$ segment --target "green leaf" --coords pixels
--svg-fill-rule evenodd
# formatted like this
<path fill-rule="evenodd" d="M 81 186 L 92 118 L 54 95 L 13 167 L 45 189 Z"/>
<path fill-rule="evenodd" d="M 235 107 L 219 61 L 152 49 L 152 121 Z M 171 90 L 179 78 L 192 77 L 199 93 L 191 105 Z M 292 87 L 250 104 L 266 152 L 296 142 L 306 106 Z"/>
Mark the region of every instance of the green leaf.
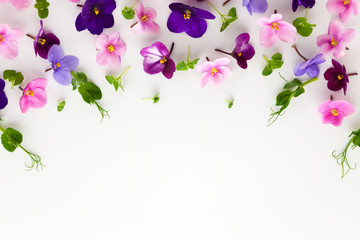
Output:
<path fill-rule="evenodd" d="M 88 81 L 86 74 L 82 72 L 75 72 L 77 73 L 71 72 L 71 73 L 73 77 L 72 81 L 73 89 L 74 91 L 79 85 L 87 83 Z"/>
<path fill-rule="evenodd" d="M 271 58 L 271 59 L 276 60 L 282 60 L 282 54 L 280 53 L 275 53 Z"/>
<path fill-rule="evenodd" d="M 42 19 L 46 19 L 44 18 L 48 17 L 49 13 L 49 10 L 48 9 L 44 9 L 42 10 L 38 10 L 38 16 Z"/>
<path fill-rule="evenodd" d="M 15 70 L 5 70 L 3 73 L 3 78 L 5 79 L 9 79 L 17 72 Z"/>
<path fill-rule="evenodd" d="M 106 80 L 110 83 L 109 84 L 113 85 L 114 81 L 116 81 L 114 77 L 112 76 L 107 75 L 106 77 L 105 75 Z"/>
<path fill-rule="evenodd" d="M 228 104 L 228 107 L 229 109 L 233 107 L 234 101 L 234 99 L 230 101 L 227 100 Z"/>
<path fill-rule="evenodd" d="M 263 76 L 267 76 L 271 74 L 273 71 L 273 69 L 269 66 L 271 65 L 267 64 L 264 69 L 262 73 Z"/>
<path fill-rule="evenodd" d="M 7 128 L 1 136 L 1 142 L 3 146 L 6 150 L 10 152 L 14 152 L 21 142 L 22 142 L 23 138 L 21 133 L 16 130 L 12 128 Z"/>
<path fill-rule="evenodd" d="M 95 102 L 96 100 L 100 100 L 102 97 L 102 93 L 99 87 L 95 85 L 95 84 L 91 82 L 86 82 L 88 83 L 82 84 L 78 87 L 79 94 L 80 93 L 83 99 L 86 103 L 91 104 Z"/>
<path fill-rule="evenodd" d="M 124 18 L 129 20 L 134 18 L 135 14 L 135 13 L 134 9 L 133 9 L 129 7 L 125 7 L 122 11 L 122 16 L 123 14 Z"/>
<path fill-rule="evenodd" d="M 301 36 L 306 37 L 310 36 L 313 31 L 313 27 L 317 26 L 315 25 L 317 24 L 312 24 L 308 23 L 306 18 L 302 17 L 298 17 L 300 18 L 296 18 L 293 22 L 293 25 L 296 27 L 297 31 Z"/>
<path fill-rule="evenodd" d="M 189 68 L 194 69 L 194 67 L 198 62 L 200 58 L 198 58 L 194 60 L 189 62 L 187 65 Z"/>
<path fill-rule="evenodd" d="M 284 62 L 281 60 L 271 60 L 269 63 L 271 68 L 274 69 L 278 69 L 282 67 L 280 66 L 282 66 Z"/>
<path fill-rule="evenodd" d="M 276 106 L 280 106 L 285 105 L 288 100 L 289 102 L 292 96 L 293 92 L 289 90 L 286 90 L 281 92 L 277 95 L 276 100 Z"/>
<path fill-rule="evenodd" d="M 291 81 L 286 83 L 284 86 L 284 89 L 291 89 L 295 87 L 299 87 L 302 86 L 302 82 L 300 80 L 296 79 L 295 79 Z"/>
<path fill-rule="evenodd" d="M 305 92 L 305 90 L 302 86 L 300 87 L 299 87 L 295 90 L 294 95 L 294 97 L 298 97 L 299 96 Z"/>
<path fill-rule="evenodd" d="M 48 8 L 50 5 L 50 3 L 45 0 L 36 0 L 36 4 L 35 2 L 34 9 L 35 7 L 38 11 L 38 14 L 41 19 L 42 19 L 46 18 L 49 14 L 49 12 Z"/>
<path fill-rule="evenodd" d="M 180 62 L 176 65 L 176 70 L 179 71 L 184 71 L 188 70 L 188 68 L 185 63 L 184 61 Z"/>
<path fill-rule="evenodd" d="M 220 32 L 223 32 L 229 25 L 231 23 L 238 19 L 237 17 L 233 18 L 228 18 L 224 20 L 226 21 L 223 21 L 223 23 L 221 27 Z"/>
<path fill-rule="evenodd" d="M 228 17 L 229 16 L 233 18 L 236 18 L 237 16 L 236 8 L 234 7 L 230 9 L 228 13 Z"/>
<path fill-rule="evenodd" d="M 21 72 L 17 72 L 14 70 L 5 70 L 3 73 L 3 78 L 9 81 L 12 85 L 12 87 L 15 86 L 19 85 L 23 82 L 24 78 Z"/>
<path fill-rule="evenodd" d="M 60 112 L 64 109 L 66 101 L 65 103 L 65 101 L 61 101 L 61 103 L 59 100 L 59 103 L 57 107 L 57 111 Z"/>

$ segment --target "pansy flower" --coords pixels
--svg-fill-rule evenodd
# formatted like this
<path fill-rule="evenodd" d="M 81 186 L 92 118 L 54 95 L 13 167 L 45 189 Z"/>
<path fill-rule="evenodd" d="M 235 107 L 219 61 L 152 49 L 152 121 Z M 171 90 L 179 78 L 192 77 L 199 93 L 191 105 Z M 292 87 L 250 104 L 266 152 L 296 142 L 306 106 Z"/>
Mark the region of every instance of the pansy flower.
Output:
<path fill-rule="evenodd" d="M 135 34 L 136 33 L 142 33 L 146 31 L 147 31 L 154 34 L 158 33 L 160 30 L 159 24 L 155 23 L 155 20 L 157 16 L 157 12 L 152 8 L 144 8 L 142 3 L 138 1 L 137 8 L 135 9 L 136 17 L 138 22 L 132 28 Z"/>
<path fill-rule="evenodd" d="M 22 113 L 26 113 L 29 109 L 30 107 L 35 108 L 40 108 L 46 105 L 47 99 L 47 98 L 46 94 L 44 90 L 45 90 L 47 84 L 47 80 L 43 78 L 38 78 L 29 82 L 23 91 L 23 96 L 20 98 L 20 102 L 19 102 Z"/>
<path fill-rule="evenodd" d="M 292 3 L 292 9 L 294 13 L 300 5 L 301 6 L 302 6 L 306 8 L 312 8 L 315 4 L 315 0 L 293 0 Z"/>
<path fill-rule="evenodd" d="M 297 34 L 297 30 L 296 29 L 293 25 L 288 23 L 284 21 L 282 21 L 282 15 L 278 13 L 277 14 L 273 14 L 270 18 L 262 17 L 257 20 L 258 24 L 262 27 L 263 27 L 260 33 L 260 45 L 266 48 L 273 46 L 276 42 L 279 39 L 285 42 L 291 43 L 295 42 Z"/>
<path fill-rule="evenodd" d="M 7 105 L 8 104 L 8 100 L 4 91 L 5 85 L 5 81 L 2 79 L 0 79 L 0 109 L 4 109 Z"/>
<path fill-rule="evenodd" d="M 165 45 L 163 43 L 159 42 L 155 42 L 155 43 L 150 46 L 151 47 L 146 47 L 141 50 L 140 53 L 144 58 L 143 67 L 145 72 L 152 75 L 152 74 L 156 74 L 162 72 L 162 73 L 166 78 L 171 79 L 176 69 L 175 63 L 174 62 L 170 57 L 171 51 L 169 52 Z"/>
<path fill-rule="evenodd" d="M 71 71 L 73 70 L 77 67 L 79 62 L 77 57 L 69 55 L 65 56 L 62 48 L 58 45 L 53 45 L 50 49 L 48 53 L 48 61 L 50 61 L 52 69 L 53 69 L 53 76 L 56 81 L 60 84 L 66 86 L 70 84 L 71 84 L 72 78 Z"/>
<path fill-rule="evenodd" d="M 104 34 L 99 35 L 96 40 L 96 47 L 98 51 L 96 58 L 97 63 L 100 65 L 108 65 L 109 67 L 113 69 L 117 69 L 120 67 L 121 63 L 121 56 L 125 53 L 126 49 L 126 47 L 125 43 L 121 40 L 119 32 L 114 32 L 108 36 Z"/>
<path fill-rule="evenodd" d="M 266 11 L 268 7 L 267 0 L 243 0 L 243 6 L 247 6 L 246 7 L 250 15 L 252 15 L 253 12 L 258 13 L 264 13 Z"/>
<path fill-rule="evenodd" d="M 207 28 L 207 23 L 205 19 L 215 19 L 215 16 L 211 13 L 202 9 L 194 7 L 189 6 L 181 3 L 173 3 L 168 6 L 172 11 L 168 19 L 167 24 L 168 29 L 172 32 L 177 33 L 185 32 L 190 36 L 194 38 L 198 38 L 202 36 L 206 32 Z"/>
<path fill-rule="evenodd" d="M 318 110 L 322 115 L 322 123 L 325 124 L 331 124 L 335 126 L 340 126 L 342 122 L 344 117 L 348 116 L 354 113 L 355 109 L 352 104 L 344 100 L 339 100 L 335 101 L 331 100 L 327 100 L 319 106 Z"/>
<path fill-rule="evenodd" d="M 28 8 L 30 3 L 30 0 L 0 0 L 0 4 L 2 4 L 6 2 L 8 2 L 12 5 L 18 10 L 22 10 Z"/>
<path fill-rule="evenodd" d="M 45 34 L 45 32 L 43 28 L 43 22 L 41 19 L 40 22 L 41 27 L 39 32 L 34 41 L 34 45 L 35 55 L 37 55 L 38 54 L 41 58 L 46 59 L 50 48 L 55 44 L 58 45 L 60 45 L 60 41 L 54 34 L 50 33 Z"/>
<path fill-rule="evenodd" d="M 18 41 L 24 36 L 24 32 L 22 30 L 14 28 L 10 28 L 9 24 L 4 23 L 0 25 L 0 55 L 5 58 L 10 59 L 11 59 L 15 58 L 18 54 L 18 46 L 17 41 Z"/>
<path fill-rule="evenodd" d="M 349 81 L 348 75 L 346 71 L 346 67 L 335 60 L 333 58 L 332 61 L 333 67 L 330 68 L 326 70 L 324 74 L 324 78 L 328 81 L 327 85 L 328 89 L 334 91 L 338 91 L 342 89 L 344 90 L 344 95 L 346 95 L 347 88 L 347 84 Z"/>
<path fill-rule="evenodd" d="M 205 62 L 202 64 L 196 67 L 196 71 L 203 73 L 202 79 L 200 84 L 201 88 L 205 87 L 210 81 L 215 87 L 217 87 L 221 86 L 224 79 L 225 78 L 229 77 L 232 73 L 230 69 L 226 66 L 231 62 L 228 58 L 219 58 L 213 62 L 209 61 Z"/>
<path fill-rule="evenodd" d="M 116 7 L 116 3 L 115 0 L 86 0 L 83 7 L 81 12 L 78 16 L 76 20 L 75 24 L 77 31 L 82 31 L 88 29 L 91 34 L 98 35 L 102 33 L 104 28 L 111 28 L 114 24 L 114 18 L 112 13 Z"/>
<path fill-rule="evenodd" d="M 300 76 L 306 73 L 310 78 L 314 78 L 318 76 L 320 71 L 318 65 L 323 63 L 327 60 L 324 59 L 322 54 L 317 54 L 314 58 L 307 60 L 304 62 L 297 64 L 294 69 L 294 75 L 296 76 Z"/>
<path fill-rule="evenodd" d="M 328 34 L 326 34 L 318 36 L 317 40 L 317 44 L 320 48 L 320 52 L 324 54 L 325 55 L 332 53 L 336 58 L 340 58 L 344 56 L 345 54 L 346 46 L 355 36 L 355 30 L 350 28 L 345 29 L 342 24 L 338 21 L 336 20 L 332 20 L 329 25 L 328 30 Z"/>
<path fill-rule="evenodd" d="M 329 12 L 336 14 L 339 14 L 339 17 L 342 22 L 347 22 L 350 18 L 352 14 L 357 15 L 358 13 L 358 9 L 357 0 L 329 0 L 326 6 Z"/>

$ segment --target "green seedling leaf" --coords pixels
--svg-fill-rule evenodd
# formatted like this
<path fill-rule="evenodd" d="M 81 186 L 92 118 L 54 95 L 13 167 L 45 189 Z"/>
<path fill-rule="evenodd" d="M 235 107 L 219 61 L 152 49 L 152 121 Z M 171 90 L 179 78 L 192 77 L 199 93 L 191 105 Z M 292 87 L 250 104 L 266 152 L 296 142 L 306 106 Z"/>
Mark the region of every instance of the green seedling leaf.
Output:
<path fill-rule="evenodd" d="M 267 64 L 264 69 L 262 73 L 263 76 L 269 76 L 273 71 L 273 69 L 269 66 L 271 65 Z"/>
<path fill-rule="evenodd" d="M 49 12 L 48 8 L 50 5 L 50 3 L 45 0 L 36 0 L 36 2 L 34 6 L 38 11 L 38 16 L 42 19 L 46 18 L 47 16 L 48 18 Z"/>
<path fill-rule="evenodd" d="M 16 130 L 12 128 L 7 128 L 3 133 L 1 136 L 1 142 L 3 146 L 6 150 L 10 152 L 14 152 L 16 149 L 21 143 L 23 139 L 22 134 Z"/>
<path fill-rule="evenodd" d="M 59 103 L 57 107 L 57 111 L 60 112 L 64 109 L 66 102 L 64 101 L 59 101 Z"/>
<path fill-rule="evenodd" d="M 22 84 L 24 78 L 21 72 L 17 72 L 14 70 L 5 70 L 3 73 L 3 78 L 7 80 L 11 83 L 11 87 L 13 88 L 15 86 Z"/>
<path fill-rule="evenodd" d="M 135 13 L 134 9 L 126 6 L 122 11 L 122 16 L 123 14 L 124 18 L 130 20 L 134 18 L 135 14 Z"/>
<path fill-rule="evenodd" d="M 286 90 L 281 92 L 277 95 L 276 100 L 276 106 L 281 106 L 286 104 L 287 101 L 288 103 L 289 99 L 291 99 L 293 92 L 289 90 Z"/>

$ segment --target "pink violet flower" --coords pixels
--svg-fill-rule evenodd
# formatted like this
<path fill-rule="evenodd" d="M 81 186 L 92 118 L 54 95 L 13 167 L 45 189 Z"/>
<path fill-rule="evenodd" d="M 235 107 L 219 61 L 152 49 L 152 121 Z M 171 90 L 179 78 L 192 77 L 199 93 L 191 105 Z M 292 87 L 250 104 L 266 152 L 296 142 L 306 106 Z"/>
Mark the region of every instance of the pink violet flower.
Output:
<path fill-rule="evenodd" d="M 36 108 L 40 108 L 46 105 L 47 99 L 46 92 L 45 94 L 44 88 L 45 90 L 47 84 L 47 80 L 43 78 L 38 78 L 29 82 L 23 91 L 23 95 L 20 99 L 20 102 L 19 102 L 22 113 L 24 113 L 28 112 L 29 108 L 29 107 Z"/>
<path fill-rule="evenodd" d="M 80 2 L 80 0 L 70 0 L 70 1 L 75 3 Z"/>
<path fill-rule="evenodd" d="M 229 77 L 232 73 L 230 69 L 231 68 L 225 67 L 230 63 L 230 59 L 229 59 L 225 57 L 224 58 L 220 58 L 214 61 L 215 62 L 208 61 L 196 67 L 196 71 L 203 73 L 202 79 L 200 84 L 201 88 L 205 87 L 210 81 L 215 87 L 218 87 L 222 85 L 223 79 Z"/>
<path fill-rule="evenodd" d="M 25 9 L 29 7 L 30 0 L 0 0 L 0 4 L 3 4 L 4 2 L 8 2 L 16 8 L 16 10 L 21 10 Z"/>
<path fill-rule="evenodd" d="M 351 16 L 352 14 L 357 15 L 358 13 L 358 9 L 357 0 L 329 0 L 326 6 L 329 12 L 336 14 L 339 14 L 339 19 L 340 17 L 341 22 L 347 22 Z"/>
<path fill-rule="evenodd" d="M 104 34 L 99 35 L 96 40 L 96 47 L 98 51 L 96 58 L 97 63 L 100 65 L 107 65 L 112 69 L 117 69 L 120 67 L 121 63 L 121 57 L 126 51 L 126 44 L 121 40 L 119 32 L 114 32 L 108 36 Z"/>
<path fill-rule="evenodd" d="M 134 33 L 138 34 L 147 31 L 154 34 L 158 33 L 160 30 L 160 28 L 158 24 L 154 22 L 157 16 L 157 12 L 152 8 L 145 8 L 144 10 L 143 4 L 139 1 L 135 10 L 136 16 L 138 22 L 132 28 Z"/>
<path fill-rule="evenodd" d="M 291 24 L 288 23 L 284 21 L 282 21 L 282 15 L 278 13 L 270 16 L 270 18 L 262 17 L 258 19 L 257 23 L 262 27 L 263 27 L 260 33 L 260 45 L 266 48 L 273 46 L 279 38 L 282 41 L 290 43 L 294 43 L 296 40 L 297 35 L 297 31 L 295 27 Z"/>
<path fill-rule="evenodd" d="M 319 113 L 323 114 L 322 119 L 322 123 L 325 124 L 331 124 L 335 126 L 340 126 L 342 122 L 344 117 L 348 116 L 354 113 L 355 109 L 352 104 L 344 100 L 339 100 L 335 101 L 331 100 L 326 101 L 320 105 L 318 109 Z"/>
<path fill-rule="evenodd" d="M 0 25 L 0 55 L 5 58 L 10 59 L 11 59 L 15 58 L 18 54 L 18 46 L 17 41 L 21 39 L 24 35 L 24 33 L 22 30 L 14 28 L 10 28 L 9 24 L 4 23 Z"/>
<path fill-rule="evenodd" d="M 320 52 L 324 54 L 325 55 L 332 53 L 336 58 L 340 58 L 344 56 L 345 54 L 346 46 L 355 36 L 355 30 L 350 28 L 345 29 L 341 23 L 342 22 L 340 22 L 336 20 L 332 20 L 329 25 L 328 30 L 328 34 L 325 34 L 318 36 L 317 40 L 317 44 L 320 48 Z"/>

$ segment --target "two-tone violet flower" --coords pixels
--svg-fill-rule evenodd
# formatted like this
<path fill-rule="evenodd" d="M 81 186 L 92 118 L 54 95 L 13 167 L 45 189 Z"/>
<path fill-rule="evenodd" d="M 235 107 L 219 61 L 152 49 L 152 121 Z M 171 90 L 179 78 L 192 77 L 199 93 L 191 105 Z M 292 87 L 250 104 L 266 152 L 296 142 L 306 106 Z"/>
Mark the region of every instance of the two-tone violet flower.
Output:
<path fill-rule="evenodd" d="M 44 90 L 45 90 L 47 84 L 47 80 L 43 78 L 38 78 L 29 82 L 25 88 L 23 90 L 23 95 L 20 99 L 19 105 L 22 112 L 23 113 L 29 112 L 28 111 L 30 107 L 35 108 L 40 108 L 46 105 L 47 99 L 47 98 L 46 94 Z"/>
<path fill-rule="evenodd" d="M 205 62 L 202 64 L 196 67 L 196 71 L 203 73 L 202 79 L 200 84 L 201 88 L 205 87 L 210 81 L 215 87 L 217 87 L 221 86 L 224 79 L 232 75 L 231 69 L 226 66 L 231 62 L 228 58 L 219 58 L 213 62 L 209 61 Z"/>
<path fill-rule="evenodd" d="M 320 71 L 318 65 L 323 63 L 327 60 L 324 59 L 322 54 L 317 54 L 314 58 L 310 59 L 305 58 L 300 52 L 297 48 L 295 44 L 291 47 L 293 47 L 297 53 L 305 62 L 300 63 L 295 66 L 294 71 L 294 75 L 296 76 L 300 76 L 306 73 L 310 78 L 314 78 L 318 76 Z"/>
<path fill-rule="evenodd" d="M 0 110 L 5 108 L 7 106 L 8 102 L 8 100 L 4 91 L 5 85 L 5 81 L 2 79 L 0 79 Z"/>
<path fill-rule="evenodd" d="M 41 58 L 46 59 L 50 48 L 55 44 L 58 45 L 60 45 L 60 41 L 54 34 L 50 33 L 48 33 L 46 34 L 43 28 L 43 22 L 41 19 L 40 22 L 41 27 L 37 36 L 36 37 L 34 41 L 34 45 L 35 55 L 39 55 Z"/>
<path fill-rule="evenodd" d="M 350 18 L 352 14 L 357 15 L 358 13 L 358 7 L 357 0 L 328 0 L 326 7 L 327 7 L 328 11 L 335 14 L 339 14 L 339 17 L 342 22 L 347 22 Z"/>
<path fill-rule="evenodd" d="M 344 56 L 345 54 L 346 46 L 355 36 L 355 30 L 350 28 L 345 29 L 343 25 L 339 21 L 335 20 L 332 20 L 329 25 L 328 30 L 328 34 L 326 34 L 318 36 L 317 40 L 317 44 L 320 48 L 320 52 L 324 54 L 324 55 L 328 55 L 332 53 L 336 58 L 340 58 Z"/>
<path fill-rule="evenodd" d="M 84 4 L 81 12 L 78 16 L 76 20 L 75 24 L 77 31 L 82 31 L 88 29 L 91 34 L 98 35 L 102 33 L 104 28 L 111 28 L 114 24 L 114 18 L 112 13 L 116 7 L 116 3 L 115 0 L 87 0 Z"/>
<path fill-rule="evenodd" d="M 10 28 L 9 24 L 4 23 L 0 25 L 0 56 L 5 57 L 3 58 L 11 59 L 15 58 L 18 54 L 18 44 L 17 42 L 24 36 L 24 32 L 22 30 L 14 28 Z"/>
<path fill-rule="evenodd" d="M 205 10 L 199 8 L 193 7 L 180 3 L 173 3 L 168 6 L 172 11 L 168 19 L 167 24 L 168 29 L 172 32 L 177 33 L 185 32 L 185 33 L 194 38 L 198 38 L 202 36 L 206 32 L 207 28 L 207 23 L 205 19 L 215 19 L 215 16 L 211 13 Z"/>
<path fill-rule="evenodd" d="M 291 24 L 288 23 L 284 21 L 282 21 L 282 15 L 278 13 L 277 14 L 273 14 L 270 18 L 263 17 L 259 18 L 257 22 L 262 28 L 262 29 L 260 33 L 260 45 L 266 48 L 273 46 L 279 38 L 282 41 L 290 43 L 294 43 L 296 40 L 297 33 L 297 29 Z"/>
<path fill-rule="evenodd" d="M 139 1 L 135 10 L 135 15 L 137 19 L 138 22 L 132 28 L 134 32 L 138 34 L 147 31 L 153 34 L 159 33 L 160 29 L 159 25 L 155 22 L 156 16 L 157 18 L 157 13 L 154 8 L 144 8 L 143 4 Z"/>
<path fill-rule="evenodd" d="M 141 50 L 140 53 L 144 58 L 143 67 L 145 72 L 152 75 L 155 74 L 162 72 L 162 73 L 166 78 L 171 79 L 176 69 L 175 63 L 174 62 L 170 57 L 174 44 L 172 46 L 170 52 L 168 50 L 164 44 L 160 42 L 155 42 L 155 43 L 150 46 L 151 47 L 146 47 Z"/>
<path fill-rule="evenodd" d="M 68 55 L 66 57 L 63 50 L 59 45 L 53 45 L 50 49 L 48 53 L 48 60 L 51 64 L 51 66 L 53 70 L 53 76 L 56 81 L 60 84 L 66 86 L 71 84 L 72 78 L 71 71 L 75 69 L 78 65 L 79 62 L 77 57 Z"/>
<path fill-rule="evenodd" d="M 16 8 L 16 10 L 23 10 L 29 7 L 30 1 L 31 0 L 0 0 L 0 4 L 2 4 L 6 2 L 8 2 Z"/>
<path fill-rule="evenodd" d="M 112 69 L 117 69 L 120 67 L 121 63 L 121 56 L 125 53 L 126 49 L 126 45 L 125 44 L 120 37 L 120 33 L 118 32 L 114 32 L 108 36 L 104 34 L 99 35 L 96 40 L 96 47 L 98 51 L 96 58 L 97 63 L 100 65 L 107 65 Z"/>
<path fill-rule="evenodd" d="M 354 106 L 350 103 L 344 100 L 339 100 L 335 101 L 331 100 L 327 100 L 319 106 L 318 110 L 322 115 L 322 123 L 325 124 L 331 124 L 335 126 L 340 126 L 342 122 L 344 117 L 351 115 L 355 110 Z"/>
<path fill-rule="evenodd" d="M 292 3 L 292 9 L 294 13 L 300 5 L 301 6 L 302 6 L 306 8 L 312 8 L 315 4 L 315 0 L 293 0 Z"/>
<path fill-rule="evenodd" d="M 250 15 L 252 15 L 253 11 L 255 13 L 264 13 L 267 9 L 268 7 L 267 0 L 243 0 L 243 6 L 246 7 Z"/>

